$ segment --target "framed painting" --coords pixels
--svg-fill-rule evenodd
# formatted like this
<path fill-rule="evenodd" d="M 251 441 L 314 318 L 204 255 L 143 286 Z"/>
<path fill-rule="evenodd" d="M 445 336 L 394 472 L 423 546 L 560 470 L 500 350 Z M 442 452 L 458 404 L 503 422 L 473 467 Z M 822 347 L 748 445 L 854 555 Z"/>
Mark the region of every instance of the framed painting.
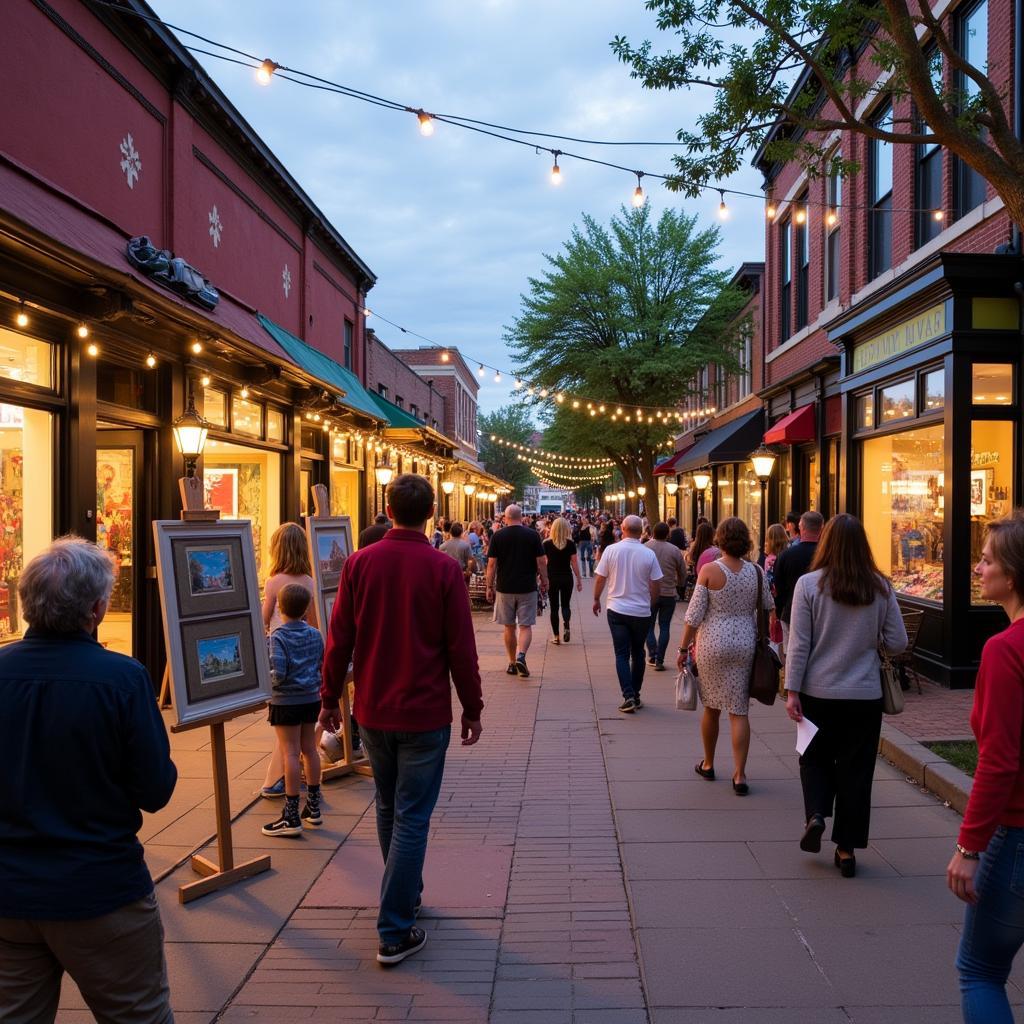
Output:
<path fill-rule="evenodd" d="M 238 517 L 238 469 L 233 467 L 220 467 L 203 470 L 205 507 L 219 510 L 224 517 L 233 519 Z"/>
<path fill-rule="evenodd" d="M 987 499 L 990 476 L 994 477 L 994 471 L 990 469 L 982 469 L 970 471 L 970 489 L 969 493 L 970 503 L 970 515 L 983 517 L 987 515 Z"/>
<path fill-rule="evenodd" d="M 347 516 L 329 517 L 314 517 L 306 517 L 306 527 L 310 558 L 315 586 L 315 597 L 318 621 L 325 638 L 343 567 L 353 550 L 351 519 Z"/>
<path fill-rule="evenodd" d="M 221 721 L 263 705 L 271 695 L 270 671 L 258 589 L 251 523 L 247 519 L 211 523 L 174 521 L 154 521 L 158 583 L 173 700 L 177 721 L 171 728 L 178 730 Z"/>

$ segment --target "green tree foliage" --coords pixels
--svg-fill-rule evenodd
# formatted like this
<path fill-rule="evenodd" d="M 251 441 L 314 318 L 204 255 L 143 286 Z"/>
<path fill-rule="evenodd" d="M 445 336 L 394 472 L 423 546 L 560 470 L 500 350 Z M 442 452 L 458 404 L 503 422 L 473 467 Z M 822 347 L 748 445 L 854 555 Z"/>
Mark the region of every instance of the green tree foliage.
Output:
<path fill-rule="evenodd" d="M 748 296 L 729 284 L 729 273 L 718 268 L 719 229 L 697 230 L 695 217 L 667 209 L 656 222 L 646 205 L 638 209 L 623 208 L 606 228 L 587 215 L 558 254 L 545 256 L 548 267 L 542 276 L 529 279 L 529 292 L 521 298 L 521 313 L 505 333 L 521 377 L 551 392 L 540 408 L 548 420 L 548 447 L 566 454 L 612 458 L 626 483 L 644 482 L 653 494 L 655 458 L 669 442 L 673 430 L 653 416 L 654 407 L 672 410 L 687 396 L 698 371 L 710 362 L 735 370 L 735 321 Z M 611 422 L 610 415 L 617 407 L 651 406 L 653 424 Z M 574 394 L 605 405 L 605 413 L 591 416 L 584 401 L 579 409 L 571 408 Z M 568 396 L 562 405 L 553 400 L 559 391 Z"/>
<path fill-rule="evenodd" d="M 974 67 L 960 56 L 951 19 L 936 19 L 927 0 L 881 0 L 875 3 L 823 0 L 646 0 L 646 7 L 656 14 L 658 28 L 675 36 L 672 51 L 656 54 L 650 40 L 634 47 L 622 36 L 611 41 L 614 52 L 649 89 L 702 89 L 713 92 L 712 108 L 698 117 L 694 129 L 676 133 L 686 152 L 674 158 L 678 173 L 668 186 L 692 195 L 738 170 L 781 120 L 790 128 L 773 136 L 765 151 L 767 161 L 798 161 L 812 174 L 822 173 L 830 132 L 847 131 L 896 144 L 939 143 L 986 178 L 1002 198 L 1016 223 L 1024 223 L 1024 146 L 1015 136 L 1009 109 L 1013 90 L 998 88 L 982 67 Z M 917 114 L 880 125 L 861 112 L 863 100 L 880 95 L 912 99 Z M 836 169 L 847 174 L 858 166 L 849 159 Z"/>
<path fill-rule="evenodd" d="M 519 460 L 515 450 L 491 441 L 491 435 L 513 442 L 528 445 L 531 437 L 537 428 L 533 423 L 528 409 L 520 404 L 508 404 L 490 413 L 483 413 L 478 416 L 478 429 L 480 433 L 479 458 L 488 471 L 509 482 L 521 498 L 523 487 L 533 482 L 533 476 L 526 463 Z"/>

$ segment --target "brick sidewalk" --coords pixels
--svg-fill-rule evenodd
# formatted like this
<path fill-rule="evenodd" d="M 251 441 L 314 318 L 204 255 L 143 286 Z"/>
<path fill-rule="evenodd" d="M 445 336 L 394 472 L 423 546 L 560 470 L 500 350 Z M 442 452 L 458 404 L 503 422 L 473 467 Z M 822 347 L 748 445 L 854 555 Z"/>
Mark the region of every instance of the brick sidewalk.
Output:
<path fill-rule="evenodd" d="M 972 738 L 969 721 L 974 695 L 974 690 L 950 690 L 921 679 L 921 694 L 917 694 L 917 687 L 912 685 L 911 689 L 906 695 L 906 706 L 903 714 L 892 720 L 892 724 L 902 732 L 916 740 L 931 740 Z"/>

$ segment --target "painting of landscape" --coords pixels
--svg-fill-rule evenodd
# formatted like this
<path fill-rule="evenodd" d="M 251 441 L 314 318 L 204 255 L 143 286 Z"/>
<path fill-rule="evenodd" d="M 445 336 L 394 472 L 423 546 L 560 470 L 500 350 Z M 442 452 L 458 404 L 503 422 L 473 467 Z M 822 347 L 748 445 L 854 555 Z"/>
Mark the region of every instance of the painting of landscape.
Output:
<path fill-rule="evenodd" d="M 241 675 L 243 670 L 239 634 L 205 638 L 197 640 L 197 651 L 200 670 L 200 681 L 204 685 L 231 677 Z"/>
<path fill-rule="evenodd" d="M 215 548 L 187 548 L 190 591 L 193 596 L 208 594 L 231 592 L 234 588 L 234 582 L 230 548 L 226 546 Z"/>

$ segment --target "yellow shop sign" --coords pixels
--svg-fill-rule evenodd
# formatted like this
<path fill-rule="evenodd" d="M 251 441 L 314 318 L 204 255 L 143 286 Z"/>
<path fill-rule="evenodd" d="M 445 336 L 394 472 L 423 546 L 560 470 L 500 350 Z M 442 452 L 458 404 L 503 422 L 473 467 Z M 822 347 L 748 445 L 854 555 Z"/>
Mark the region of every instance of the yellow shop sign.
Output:
<path fill-rule="evenodd" d="M 945 332 L 945 303 L 939 303 L 916 317 L 895 326 L 887 331 L 854 347 L 852 372 L 857 372 L 887 360 L 942 336 Z"/>

